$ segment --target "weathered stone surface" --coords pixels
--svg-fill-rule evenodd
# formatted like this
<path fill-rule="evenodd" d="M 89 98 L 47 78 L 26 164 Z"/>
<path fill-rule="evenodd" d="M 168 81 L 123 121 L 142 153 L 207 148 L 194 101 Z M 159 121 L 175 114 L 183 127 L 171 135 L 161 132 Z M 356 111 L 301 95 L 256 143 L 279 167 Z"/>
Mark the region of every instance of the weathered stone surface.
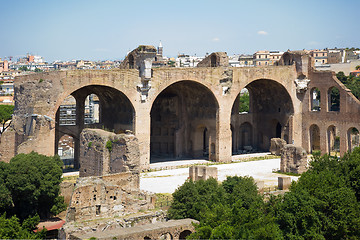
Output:
<path fill-rule="evenodd" d="M 189 177 L 192 181 L 205 180 L 210 179 L 208 178 L 213 178 L 217 179 L 218 173 L 218 171 L 216 167 L 202 166 L 191 166 L 189 169 Z"/>
<path fill-rule="evenodd" d="M 144 239 L 185 239 L 185 237 L 194 231 L 194 223 L 199 223 L 198 221 L 191 219 L 183 219 L 179 220 L 170 220 L 170 221 L 133 227 L 131 228 L 121 228 L 94 233 L 83 234 L 75 233 L 70 236 L 71 239 L 88 239 L 94 237 L 97 239 L 127 239 L 131 240 Z"/>
<path fill-rule="evenodd" d="M 228 67 L 229 65 L 229 60 L 226 52 L 216 52 L 212 53 L 201 61 L 201 62 L 198 63 L 197 67 L 221 67 L 219 66 Z"/>
<path fill-rule="evenodd" d="M 286 141 L 280 138 L 271 138 L 271 143 L 270 150 L 271 154 L 278 156 L 282 155 L 281 154 L 281 151 L 283 147 L 287 144 Z"/>
<path fill-rule="evenodd" d="M 35 151 L 50 156 L 57 153 L 59 140 L 65 133 L 74 139 L 75 164 L 77 168 L 80 154 L 80 134 L 84 128 L 85 100 L 89 94 L 97 94 L 101 106 L 100 117 L 101 121 L 94 127 L 113 130 L 117 133 L 132 130 L 139 140 L 141 169 L 149 168 L 150 160 L 158 157 L 170 159 L 208 157 L 219 162 L 230 162 L 232 153 L 243 153 L 244 146 L 250 146 L 257 151 L 267 151 L 270 147 L 270 138 L 279 135 L 288 142 L 293 142 L 302 147 L 308 152 L 319 150 L 324 153 L 331 151 L 327 132 L 329 127 L 335 126 L 340 138 L 340 156 L 351 149 L 349 142 L 349 129 L 355 128 L 360 129 L 360 103 L 336 77 L 334 72 L 314 70 L 314 61 L 306 51 L 286 52 L 276 66 L 252 67 L 229 67 L 225 60 L 225 55 L 215 53 L 207 58 L 206 66 L 195 68 L 151 68 L 151 60 L 156 54 L 155 48 L 146 46 L 136 50 L 140 55 L 134 57 L 133 65 L 131 59 L 124 61 L 123 69 L 109 70 L 78 70 L 45 72 L 17 77 L 15 81 L 15 109 L 13 117 L 14 136 L 8 138 L 14 145 L 13 149 L 2 152 L 1 159 L 7 161 L 17 153 Z M 59 124 L 59 108 L 70 94 L 76 101 L 76 126 L 63 126 Z M 250 109 L 248 113 L 239 113 L 239 94 L 245 86 L 250 91 Z M 336 86 L 340 94 L 340 111 L 330 111 L 328 90 Z M 318 110 L 312 111 L 313 89 L 319 89 Z M 301 87 L 300 94 L 295 79 L 309 79 L 307 87 Z"/>
<path fill-rule="evenodd" d="M 78 178 L 67 213 L 66 221 L 68 222 L 102 218 L 104 217 L 125 216 L 126 214 L 135 213 L 141 210 L 146 210 L 154 208 L 153 195 L 143 192 L 139 190 L 139 175 L 135 175 L 129 172 L 106 175 L 99 177 L 88 177 Z"/>
<path fill-rule="evenodd" d="M 281 155 L 280 171 L 284 172 L 288 172 L 300 174 L 306 171 L 307 165 L 307 154 L 305 150 L 301 147 L 296 146 L 292 144 L 287 144 L 282 148 Z"/>
<path fill-rule="evenodd" d="M 132 214 L 128 216 L 123 217 L 119 216 L 107 218 L 103 218 L 93 219 L 92 221 L 88 221 L 66 222 L 63 226 L 59 231 L 58 239 L 70 239 L 72 235 L 85 235 L 91 233 L 102 232 L 117 229 L 125 229 L 138 226 L 142 226 L 148 224 L 152 224 L 159 223 L 167 221 L 166 212 L 161 210 L 155 211 L 154 210 L 149 212 Z"/>
<path fill-rule="evenodd" d="M 71 199 L 73 191 L 74 191 L 75 185 L 74 183 L 68 182 L 61 182 L 60 185 L 60 195 L 64 197 L 64 201 L 66 204 L 70 204 Z"/>
<path fill-rule="evenodd" d="M 139 145 L 136 137 L 132 134 L 117 134 L 99 129 L 84 129 L 81 134 L 80 141 L 80 177 L 89 176 L 99 176 L 107 174 L 123 172 L 127 172 L 129 171 L 138 175 L 140 168 Z"/>
<path fill-rule="evenodd" d="M 281 190 L 288 190 L 291 184 L 291 177 L 278 177 L 278 189 Z"/>

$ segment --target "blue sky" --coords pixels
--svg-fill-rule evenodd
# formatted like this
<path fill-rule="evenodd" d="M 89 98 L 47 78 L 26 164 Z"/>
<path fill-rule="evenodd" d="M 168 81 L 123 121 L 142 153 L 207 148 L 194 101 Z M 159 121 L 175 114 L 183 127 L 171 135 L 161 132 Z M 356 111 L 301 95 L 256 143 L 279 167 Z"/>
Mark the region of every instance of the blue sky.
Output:
<path fill-rule="evenodd" d="M 179 53 L 203 55 L 208 52 L 225 51 L 230 55 L 237 53 L 253 53 L 258 50 L 290 50 L 341 47 L 360 47 L 360 0 L 288 0 L 284 1 L 270 0 L 245 1 L 237 0 L 178 0 L 174 1 L 138 0 L 121 1 L 109 0 L 45 0 L 0 0 L 0 57 L 11 56 L 17 57 L 29 53 L 43 56 L 47 61 L 81 59 L 97 60 L 116 59 L 123 59 L 127 52 L 142 44 L 157 45 L 161 39 L 164 49 L 164 56 L 175 56 Z"/>

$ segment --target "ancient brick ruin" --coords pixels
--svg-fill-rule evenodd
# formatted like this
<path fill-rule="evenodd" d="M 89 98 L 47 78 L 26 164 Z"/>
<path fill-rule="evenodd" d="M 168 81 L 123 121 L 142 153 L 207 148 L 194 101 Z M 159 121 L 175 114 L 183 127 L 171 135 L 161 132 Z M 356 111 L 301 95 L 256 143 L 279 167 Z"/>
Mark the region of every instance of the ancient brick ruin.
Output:
<path fill-rule="evenodd" d="M 250 67 L 228 67 L 225 53 L 212 53 L 197 68 L 153 68 L 152 63 L 156 56 L 155 48 L 150 46 L 140 46 L 130 53 L 118 70 L 80 70 L 47 72 L 17 77 L 15 84 L 15 100 L 16 104 L 11 128 L 2 135 L 1 148 L 1 161 L 7 161 L 16 154 L 34 151 L 47 155 L 55 155 L 58 151 L 59 140 L 65 135 L 72 136 L 74 143 L 75 168 L 80 166 L 80 135 L 84 128 L 106 129 L 115 133 L 133 132 L 139 142 L 140 169 L 147 169 L 152 161 L 197 158 L 204 158 L 222 162 L 231 161 L 231 155 L 248 151 L 268 151 L 270 147 L 270 139 L 275 137 L 302 147 L 309 153 L 319 150 L 323 153 L 338 152 L 342 154 L 359 144 L 358 129 L 360 129 L 360 103 L 342 83 L 337 80 L 334 72 L 314 70 L 314 60 L 304 51 L 290 51 L 285 53 L 276 66 Z M 85 107 L 85 101 L 90 94 L 96 95 L 99 103 L 99 121 L 90 124 L 85 122 L 88 111 Z M 73 124 L 60 124 L 64 112 L 59 110 L 68 96 L 74 98 L 74 110 L 68 113 L 74 115 Z M 240 96 L 247 92 L 250 98 L 250 109 L 246 112 L 240 112 Z M 88 166 L 81 165 L 80 172 Z M 335 97 L 333 89 L 339 93 Z"/>

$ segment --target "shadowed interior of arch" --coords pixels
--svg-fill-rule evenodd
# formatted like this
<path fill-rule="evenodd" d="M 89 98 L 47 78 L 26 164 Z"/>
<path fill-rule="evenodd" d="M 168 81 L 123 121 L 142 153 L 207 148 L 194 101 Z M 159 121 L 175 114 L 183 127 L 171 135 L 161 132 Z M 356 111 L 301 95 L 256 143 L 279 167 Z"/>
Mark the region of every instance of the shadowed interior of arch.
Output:
<path fill-rule="evenodd" d="M 78 168 L 79 149 L 80 145 L 79 140 L 82 129 L 87 128 L 96 128 L 114 132 L 117 133 L 122 133 L 128 130 L 130 131 L 134 131 L 134 121 L 135 111 L 129 99 L 120 91 L 110 87 L 95 85 L 91 85 L 79 89 L 75 91 L 64 100 L 58 109 L 56 115 L 55 144 L 56 142 L 55 153 L 58 153 L 58 146 L 60 137 L 65 134 L 73 136 L 74 142 L 74 167 Z"/>
<path fill-rule="evenodd" d="M 159 94 L 152 105 L 151 114 L 151 144 L 150 146 L 151 162 L 163 161 L 179 159 L 183 159 L 204 158 L 208 159 L 214 157 L 210 149 L 211 144 L 215 144 L 216 138 L 216 116 L 218 105 L 213 93 L 206 87 L 198 83 L 191 81 L 183 81 L 172 84 Z"/>
<path fill-rule="evenodd" d="M 265 79 L 259 79 L 248 84 L 239 94 L 236 98 L 233 105 L 231 119 L 232 141 L 232 154 L 241 154 L 255 152 L 260 152 L 269 151 L 271 138 L 279 137 L 291 143 L 292 141 L 292 116 L 294 112 L 292 101 L 290 96 L 284 86 L 273 80 Z M 247 95 L 248 101 L 243 97 Z M 247 108 L 242 105 L 248 104 Z"/>

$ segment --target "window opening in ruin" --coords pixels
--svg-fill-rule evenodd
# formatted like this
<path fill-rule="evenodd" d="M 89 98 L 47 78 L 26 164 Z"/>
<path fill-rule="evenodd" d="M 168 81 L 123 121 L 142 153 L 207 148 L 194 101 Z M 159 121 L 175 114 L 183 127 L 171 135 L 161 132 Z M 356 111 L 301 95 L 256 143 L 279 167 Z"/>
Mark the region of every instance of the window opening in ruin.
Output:
<path fill-rule="evenodd" d="M 75 145 L 74 138 L 71 136 L 66 134 L 62 136 L 58 142 L 57 153 L 62 161 L 63 161 L 63 168 L 66 169 L 70 169 L 74 168 L 74 159 Z"/>
<path fill-rule="evenodd" d="M 96 205 L 96 215 L 100 215 L 101 211 L 101 205 Z"/>
<path fill-rule="evenodd" d="M 151 238 L 147 236 L 146 237 L 145 235 L 144 240 L 151 240 Z"/>
<path fill-rule="evenodd" d="M 205 126 L 203 133 L 203 156 L 205 157 L 209 155 L 209 146 L 208 131 L 206 127 Z"/>
<path fill-rule="evenodd" d="M 354 127 L 353 127 L 348 130 L 348 151 L 352 152 L 351 151 L 356 147 L 359 147 L 360 143 L 360 138 L 358 129 Z"/>
<path fill-rule="evenodd" d="M 320 130 L 318 126 L 316 125 L 312 125 L 310 128 L 310 146 L 310 150 L 312 154 L 313 152 L 314 151 L 320 151 Z"/>
<path fill-rule="evenodd" d="M 320 111 L 321 109 L 320 105 L 321 101 L 321 99 L 320 90 L 317 88 L 313 88 L 310 93 L 310 101 L 311 101 L 310 103 L 311 111 Z"/>
<path fill-rule="evenodd" d="M 129 62 L 129 67 L 130 69 L 134 69 L 134 58 L 132 54 L 130 54 L 128 58 Z"/>
<path fill-rule="evenodd" d="M 338 129 L 334 126 L 333 125 L 328 127 L 327 134 L 328 153 L 332 156 L 339 156 L 340 150 L 340 139 Z"/>
<path fill-rule="evenodd" d="M 214 53 L 211 57 L 211 67 L 217 67 L 217 63 L 216 56 Z"/>
<path fill-rule="evenodd" d="M 98 96 L 95 94 L 89 94 L 85 100 L 84 119 L 84 124 L 88 124 L 87 125 L 91 124 L 95 124 L 100 123 L 100 102 Z"/>
<path fill-rule="evenodd" d="M 328 107 L 329 111 L 340 111 L 340 92 L 338 88 L 334 87 L 333 87 L 329 89 L 328 94 Z"/>

